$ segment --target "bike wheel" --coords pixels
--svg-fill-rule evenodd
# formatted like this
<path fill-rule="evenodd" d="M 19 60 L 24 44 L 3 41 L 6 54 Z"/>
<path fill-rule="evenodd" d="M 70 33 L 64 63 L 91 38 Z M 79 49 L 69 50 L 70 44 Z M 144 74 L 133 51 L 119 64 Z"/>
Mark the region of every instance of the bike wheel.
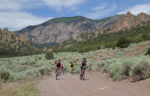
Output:
<path fill-rule="evenodd" d="M 58 73 L 56 71 L 56 81 L 58 78 Z"/>
<path fill-rule="evenodd" d="M 81 76 L 81 80 L 85 80 L 85 70 L 83 68 Z"/>
<path fill-rule="evenodd" d="M 57 68 L 56 75 L 56 80 L 58 80 L 59 72 L 58 73 L 59 70 Z"/>
<path fill-rule="evenodd" d="M 71 73 L 72 73 L 73 76 L 74 72 L 74 70 L 73 68 Z"/>
<path fill-rule="evenodd" d="M 64 76 L 64 69 L 62 72 Z"/>
<path fill-rule="evenodd" d="M 83 71 L 82 81 L 83 80 L 85 80 L 85 71 Z"/>

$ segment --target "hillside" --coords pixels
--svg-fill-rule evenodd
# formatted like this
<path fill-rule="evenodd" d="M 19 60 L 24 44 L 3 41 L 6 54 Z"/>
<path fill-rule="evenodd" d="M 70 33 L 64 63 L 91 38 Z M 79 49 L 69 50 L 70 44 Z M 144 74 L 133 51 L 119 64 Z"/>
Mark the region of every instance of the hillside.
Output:
<path fill-rule="evenodd" d="M 58 43 L 62 43 L 64 41 L 71 39 L 75 39 L 79 34 L 84 33 L 93 32 L 97 30 L 97 28 L 96 24 L 93 20 L 89 19 L 88 19 L 84 17 L 76 16 L 78 17 L 67 17 L 69 18 L 64 17 L 60 18 L 52 19 L 46 22 L 39 25 L 35 26 L 28 27 L 24 29 L 17 32 L 17 34 L 23 34 L 27 35 L 30 39 L 31 43 L 33 43 L 35 45 L 49 45 L 54 45 Z"/>
<path fill-rule="evenodd" d="M 4 30 L 0 30 L 0 57 L 16 56 L 26 55 L 30 55 L 36 53 L 38 53 L 38 49 L 37 49 L 30 44 L 28 38 L 22 35 L 18 35 L 14 32 L 10 32 L 6 27 Z"/>
<path fill-rule="evenodd" d="M 17 30 L 17 34 L 23 34 L 29 37 L 30 38 L 30 42 L 37 46 L 39 45 L 41 47 L 50 46 L 72 39 L 76 40 L 78 35 L 84 33 L 89 33 L 94 32 L 99 29 L 105 29 L 111 26 L 118 20 L 120 16 L 118 15 L 111 17 L 100 20 L 94 20 L 86 18 L 81 16 L 69 17 L 65 17 L 52 19 L 39 25 L 34 26 L 30 26 L 18 31 Z"/>
<path fill-rule="evenodd" d="M 132 27 L 128 29 L 122 30 L 115 32 L 110 33 L 110 31 L 108 31 L 104 30 L 104 33 L 99 33 L 97 37 L 90 39 L 91 38 L 87 39 L 89 35 L 85 34 L 84 34 L 81 36 L 79 36 L 85 39 L 84 41 L 78 41 L 80 42 L 73 40 L 67 41 L 54 47 L 53 48 L 54 51 L 71 51 L 84 52 L 93 50 L 97 50 L 101 48 L 114 47 L 118 46 L 117 45 L 118 40 L 122 38 L 124 38 L 128 39 L 130 43 L 134 43 L 143 41 L 148 40 L 150 40 L 150 22 L 146 22 L 148 23 L 143 23 L 139 25 Z M 95 34 L 90 34 L 92 38 Z"/>

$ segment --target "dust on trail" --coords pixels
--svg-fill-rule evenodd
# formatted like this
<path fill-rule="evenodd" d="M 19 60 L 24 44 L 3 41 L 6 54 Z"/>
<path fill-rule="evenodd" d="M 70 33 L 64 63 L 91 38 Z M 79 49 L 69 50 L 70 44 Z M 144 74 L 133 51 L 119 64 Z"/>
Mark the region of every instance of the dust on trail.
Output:
<path fill-rule="evenodd" d="M 55 74 L 51 74 L 53 75 L 47 79 L 43 80 L 39 83 L 38 88 L 40 92 L 39 96 L 150 96 L 150 79 L 148 79 L 145 81 L 140 82 L 132 83 L 127 80 L 114 82 L 107 74 L 104 74 L 100 72 L 88 72 L 90 73 L 86 73 L 86 80 L 83 81 L 79 80 L 79 76 L 78 74 L 74 75 L 67 73 L 63 76 L 59 77 L 59 80 L 55 80 Z"/>

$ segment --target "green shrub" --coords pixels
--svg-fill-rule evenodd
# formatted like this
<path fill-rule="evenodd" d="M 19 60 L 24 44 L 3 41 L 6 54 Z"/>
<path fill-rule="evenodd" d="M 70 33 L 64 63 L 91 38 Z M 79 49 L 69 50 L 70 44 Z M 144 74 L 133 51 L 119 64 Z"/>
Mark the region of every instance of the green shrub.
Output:
<path fill-rule="evenodd" d="M 150 40 L 150 33 L 146 33 L 142 35 L 143 39 L 146 40 Z"/>
<path fill-rule="evenodd" d="M 131 62 L 125 62 L 127 61 L 123 62 L 123 66 L 122 67 L 124 76 L 129 76 L 130 75 L 131 67 Z"/>
<path fill-rule="evenodd" d="M 9 72 L 2 72 L 1 74 L 0 72 L 1 79 L 5 81 L 9 80 L 9 76 L 10 76 Z"/>
<path fill-rule="evenodd" d="M 52 52 L 47 52 L 45 56 L 46 59 L 54 59 L 54 56 Z"/>
<path fill-rule="evenodd" d="M 139 64 L 132 69 L 131 75 L 134 81 L 139 81 L 137 80 L 145 79 L 149 77 L 150 77 L 150 64 L 149 63 L 145 61 L 141 61 Z"/>
<path fill-rule="evenodd" d="M 113 79 L 114 80 L 122 80 L 124 75 L 122 68 L 123 68 L 122 65 L 122 63 L 121 62 L 117 62 L 113 63 L 113 62 L 110 64 L 106 64 L 104 67 L 106 72 L 108 72 Z"/>
<path fill-rule="evenodd" d="M 145 55 L 150 55 L 150 48 L 149 48 Z"/>
<path fill-rule="evenodd" d="M 9 81 L 13 80 L 12 79 L 11 72 L 10 71 L 5 69 L 1 69 L 0 72 L 0 79 L 4 81 L 4 82 Z"/>
<path fill-rule="evenodd" d="M 149 58 L 150 60 L 149 56 L 140 56 L 140 57 L 124 58 L 120 58 L 112 59 L 104 61 L 103 59 L 100 64 L 102 68 L 103 66 L 103 71 L 109 73 L 111 77 L 115 80 L 121 80 L 127 78 L 125 77 L 130 77 L 135 81 L 148 78 L 150 77 L 150 62 Z"/>
<path fill-rule="evenodd" d="M 40 69 L 39 67 L 39 72 L 41 75 L 45 75 L 46 74 L 50 75 L 50 68 L 48 67 L 41 67 Z"/>
<path fill-rule="evenodd" d="M 130 41 L 126 38 L 120 38 L 117 43 L 117 47 L 124 48 L 128 47 L 130 43 Z"/>

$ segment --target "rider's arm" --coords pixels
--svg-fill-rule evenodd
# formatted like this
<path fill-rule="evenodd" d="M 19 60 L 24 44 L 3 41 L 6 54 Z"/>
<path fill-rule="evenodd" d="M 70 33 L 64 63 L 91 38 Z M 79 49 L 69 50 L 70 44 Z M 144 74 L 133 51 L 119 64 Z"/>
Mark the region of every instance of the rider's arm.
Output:
<path fill-rule="evenodd" d="M 86 65 L 87 69 L 88 67 L 88 62 Z"/>
<path fill-rule="evenodd" d="M 57 67 L 57 63 L 55 63 L 55 67 Z"/>

